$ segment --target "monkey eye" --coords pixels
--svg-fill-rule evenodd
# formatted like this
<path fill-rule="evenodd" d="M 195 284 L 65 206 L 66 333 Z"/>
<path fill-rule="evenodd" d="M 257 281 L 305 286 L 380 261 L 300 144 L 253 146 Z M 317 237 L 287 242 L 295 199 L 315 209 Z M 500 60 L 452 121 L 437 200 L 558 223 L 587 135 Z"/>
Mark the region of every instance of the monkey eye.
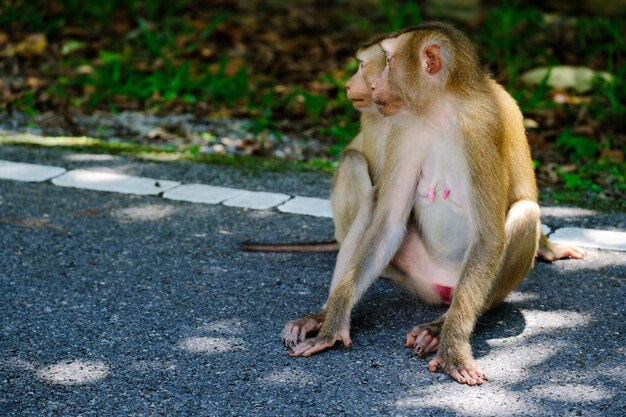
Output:
<path fill-rule="evenodd" d="M 391 58 L 389 54 L 386 54 L 386 64 L 389 65 L 391 61 Z"/>

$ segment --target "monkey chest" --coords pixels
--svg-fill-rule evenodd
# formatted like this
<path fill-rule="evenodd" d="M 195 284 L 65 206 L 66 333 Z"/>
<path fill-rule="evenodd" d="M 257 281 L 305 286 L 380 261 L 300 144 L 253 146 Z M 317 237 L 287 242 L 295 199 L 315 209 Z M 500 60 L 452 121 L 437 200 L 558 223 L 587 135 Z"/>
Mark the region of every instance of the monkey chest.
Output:
<path fill-rule="evenodd" d="M 448 262 L 459 263 L 463 261 L 465 253 L 470 243 L 470 222 L 468 198 L 468 172 L 464 161 L 459 154 L 444 148 L 429 154 L 423 163 L 418 182 L 415 209 L 423 239 L 433 255 Z"/>

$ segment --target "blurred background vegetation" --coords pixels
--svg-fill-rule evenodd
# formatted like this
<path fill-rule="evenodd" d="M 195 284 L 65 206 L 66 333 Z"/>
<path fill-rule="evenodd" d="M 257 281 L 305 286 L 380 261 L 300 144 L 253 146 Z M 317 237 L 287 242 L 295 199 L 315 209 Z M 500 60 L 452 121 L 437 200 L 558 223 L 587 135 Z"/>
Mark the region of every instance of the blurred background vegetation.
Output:
<path fill-rule="evenodd" d="M 5 0 L 0 6 L 0 107 L 6 116 L 51 114 L 58 116 L 57 123 L 70 134 L 81 134 L 75 119 L 84 114 L 138 111 L 153 114 L 192 113 L 198 117 L 243 119 L 241 126 L 259 142 L 283 135 L 319 141 L 322 146 L 321 154 L 298 163 L 303 168 L 332 169 L 342 149 L 358 131 L 358 116 L 346 98 L 343 86 L 356 67 L 353 55 L 357 47 L 373 35 L 392 31 L 433 18 L 452 22 L 465 31 L 477 45 L 486 71 L 511 91 L 523 110 L 544 203 L 555 200 L 618 210 L 626 210 L 626 170 L 624 162 L 626 138 L 626 1 L 565 1 L 431 0 L 423 1 L 379 0 L 218 1 L 162 0 Z M 198 146 L 176 147 L 177 151 L 197 156 Z M 214 139 L 213 133 L 207 131 L 206 140 Z M 264 157 L 263 146 L 254 152 Z"/>

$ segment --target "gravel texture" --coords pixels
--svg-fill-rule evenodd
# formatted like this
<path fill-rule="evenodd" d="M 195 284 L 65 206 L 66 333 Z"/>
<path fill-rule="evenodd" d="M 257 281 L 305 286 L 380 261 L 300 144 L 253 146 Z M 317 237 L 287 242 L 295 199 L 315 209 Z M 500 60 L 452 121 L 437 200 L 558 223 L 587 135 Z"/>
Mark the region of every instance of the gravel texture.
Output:
<path fill-rule="evenodd" d="M 492 379 L 480 387 L 463 387 L 441 373 L 429 374 L 424 360 L 413 357 L 403 345 L 405 333 L 417 323 L 435 318 L 444 310 L 421 304 L 385 280 L 377 281 L 354 311 L 352 323 L 353 350 L 337 348 L 308 359 L 288 357 L 279 336 L 286 320 L 318 308 L 324 302 L 336 254 L 264 254 L 239 252 L 238 243 L 247 240 L 272 242 L 330 240 L 333 234 L 331 219 L 172 201 L 153 196 L 134 196 L 57 187 L 48 182 L 37 184 L 0 181 L 0 380 L 0 416 L 284 416 L 367 415 L 472 416 L 509 415 L 558 416 L 623 416 L 626 412 L 625 384 L 623 379 L 626 253 L 590 250 L 586 260 L 539 264 L 502 307 L 481 318 L 472 341 L 476 358 Z M 57 150 L 0 146 L 0 159 L 62 166 L 69 169 L 109 167 L 126 174 L 247 189 L 327 198 L 331 176 L 311 173 L 282 175 L 187 163 L 148 163 Z M 600 214 L 574 209 L 554 208 L 544 210 L 544 222 L 553 227 L 576 226 L 625 230 L 626 214 Z"/>

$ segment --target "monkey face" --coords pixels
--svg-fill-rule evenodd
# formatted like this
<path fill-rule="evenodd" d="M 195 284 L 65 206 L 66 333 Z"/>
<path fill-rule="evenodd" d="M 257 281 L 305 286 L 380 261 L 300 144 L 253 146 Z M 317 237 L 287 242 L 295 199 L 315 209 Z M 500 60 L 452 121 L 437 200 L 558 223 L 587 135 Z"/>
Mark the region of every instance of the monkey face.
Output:
<path fill-rule="evenodd" d="M 358 110 L 363 110 L 368 107 L 372 107 L 371 91 L 365 81 L 363 71 L 365 63 L 361 61 L 357 72 L 350 78 L 345 87 L 348 99 L 351 101 L 353 106 Z"/>
<path fill-rule="evenodd" d="M 374 81 L 371 86 L 372 92 L 372 98 L 379 112 L 384 116 L 392 116 L 400 112 L 404 107 L 402 99 L 395 91 L 390 84 L 389 79 L 390 68 L 388 63 L 382 72 Z"/>
<path fill-rule="evenodd" d="M 385 63 L 385 57 L 379 44 L 374 44 L 368 47 L 360 49 L 357 53 L 356 57 L 359 62 L 359 68 L 356 73 L 352 76 L 346 85 L 347 96 L 357 110 L 365 112 L 377 112 L 372 99 L 372 93 L 371 84 L 383 70 Z"/>

